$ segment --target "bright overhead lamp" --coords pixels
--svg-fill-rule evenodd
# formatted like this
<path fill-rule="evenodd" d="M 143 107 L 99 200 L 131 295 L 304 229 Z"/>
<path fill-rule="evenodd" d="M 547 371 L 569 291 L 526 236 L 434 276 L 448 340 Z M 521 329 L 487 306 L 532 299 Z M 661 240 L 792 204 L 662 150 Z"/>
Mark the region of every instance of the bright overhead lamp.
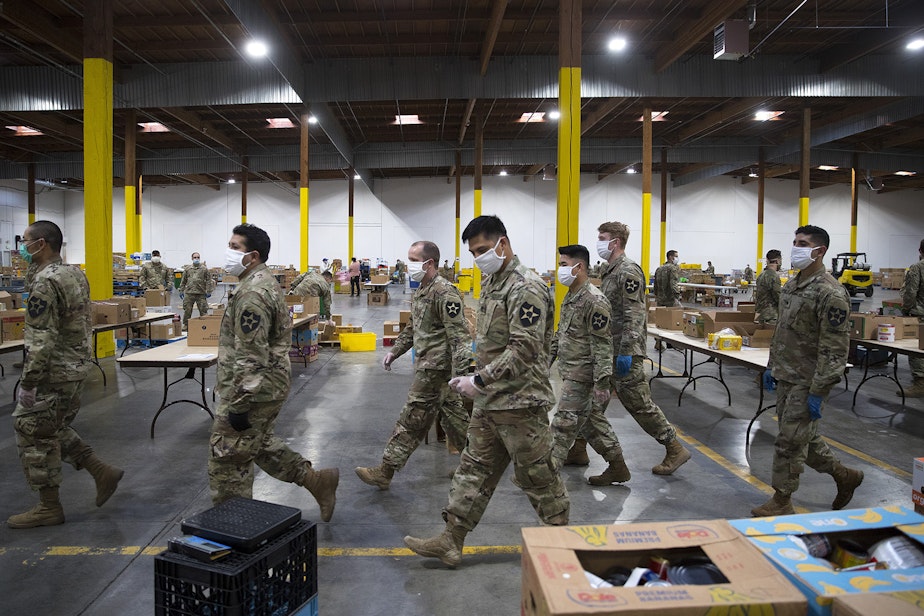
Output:
<path fill-rule="evenodd" d="M 817 168 L 822 171 L 835 171 L 839 170 L 839 166 L 825 165 L 819 165 Z"/>
<path fill-rule="evenodd" d="M 615 36 L 609 40 L 607 47 L 611 51 L 615 52 L 619 52 L 625 50 L 627 46 L 627 41 L 624 37 L 620 36 Z"/>
<path fill-rule="evenodd" d="M 235 184 L 236 182 L 237 181 L 233 178 L 228 178 L 227 183 L 230 184 Z"/>
<path fill-rule="evenodd" d="M 360 174 L 358 173 L 356 173 L 353 178 L 355 180 L 360 180 L 362 179 Z"/>
<path fill-rule="evenodd" d="M 765 121 L 776 120 L 785 112 L 781 111 L 757 111 L 755 115 L 754 119 L 758 121 Z"/>
<path fill-rule="evenodd" d="M 905 177 L 915 176 L 917 172 L 913 171 L 902 170 L 894 172 L 894 175 L 901 176 L 907 176 Z"/>
<path fill-rule="evenodd" d="M 425 123 L 420 120 L 418 114 L 396 114 L 395 117 L 394 125 L 417 125 Z"/>
<path fill-rule="evenodd" d="M 636 174 L 637 172 L 635 168 L 633 167 L 629 167 L 626 171 L 627 174 Z"/>
<path fill-rule="evenodd" d="M 753 178 L 757 178 L 760 176 L 759 175 L 756 170 L 751 169 L 748 174 L 748 177 Z"/>
<path fill-rule="evenodd" d="M 538 123 L 545 122 L 545 112 L 524 112 L 517 121 L 517 123 Z"/>
<path fill-rule="evenodd" d="M 16 136 L 31 136 L 44 135 L 41 131 L 32 127 L 23 125 L 16 126 L 15 124 L 11 126 L 6 126 L 6 128 L 14 132 Z"/>
<path fill-rule="evenodd" d="M 258 58 L 265 57 L 268 52 L 268 48 L 266 44 L 258 40 L 250 40 L 245 46 L 245 51 L 252 57 Z"/>
<path fill-rule="evenodd" d="M 501 170 L 499 173 L 500 176 L 507 176 L 508 174 L 509 173 L 505 170 Z"/>
<path fill-rule="evenodd" d="M 556 120 L 560 119 L 561 115 L 560 111 L 554 110 L 549 112 L 548 113 L 548 118 L 551 120 Z"/>
<path fill-rule="evenodd" d="M 912 40 L 906 45 L 906 49 L 913 51 L 917 51 L 923 49 L 924 49 L 924 38 L 919 37 Z"/>
<path fill-rule="evenodd" d="M 282 118 L 267 118 L 266 120 L 269 124 L 268 128 L 273 129 L 283 129 L 294 128 L 295 124 L 291 120 L 290 118 L 284 117 Z"/>
<path fill-rule="evenodd" d="M 316 117 L 312 115 L 313 116 L 309 116 L 308 121 L 309 124 L 317 124 L 318 121 Z"/>

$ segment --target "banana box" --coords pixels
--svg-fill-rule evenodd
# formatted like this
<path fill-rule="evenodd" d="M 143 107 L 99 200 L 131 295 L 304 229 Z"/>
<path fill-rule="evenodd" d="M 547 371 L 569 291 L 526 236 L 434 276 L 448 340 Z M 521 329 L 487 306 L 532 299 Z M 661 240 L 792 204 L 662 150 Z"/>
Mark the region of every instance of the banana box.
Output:
<path fill-rule="evenodd" d="M 887 614 L 891 616 L 924 616 L 924 591 L 909 591 L 894 593 L 868 593 L 843 595 L 833 598 L 832 611 L 833 616 L 865 616 L 873 614 Z"/>
<path fill-rule="evenodd" d="M 521 616 L 642 615 L 701 616 L 705 614 L 772 614 L 776 616 L 800 616 L 806 613 L 806 599 L 751 543 L 725 520 L 704 520 L 585 526 L 522 528 L 522 577 Z M 614 571 L 652 570 L 660 568 L 670 585 L 655 579 L 635 585 L 601 586 L 593 577 L 613 579 Z M 708 567 L 716 577 L 695 580 L 686 576 L 690 567 Z"/>
<path fill-rule="evenodd" d="M 809 614 L 815 616 L 832 616 L 832 601 L 837 596 L 854 593 L 883 593 L 924 591 L 924 560 L 889 558 L 889 553 L 896 554 L 896 548 L 886 549 L 890 542 L 903 542 L 902 555 L 924 554 L 924 517 L 901 505 L 876 508 L 821 512 L 797 515 L 733 520 L 729 523 L 749 539 L 808 599 Z M 871 559 L 886 563 L 890 568 L 863 570 L 840 570 Z"/>

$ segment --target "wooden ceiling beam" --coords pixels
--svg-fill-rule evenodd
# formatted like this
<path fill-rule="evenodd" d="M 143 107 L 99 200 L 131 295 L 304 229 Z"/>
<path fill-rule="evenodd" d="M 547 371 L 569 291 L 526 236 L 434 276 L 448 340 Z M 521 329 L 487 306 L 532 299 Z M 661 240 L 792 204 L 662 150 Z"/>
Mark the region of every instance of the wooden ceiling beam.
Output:
<path fill-rule="evenodd" d="M 181 108 L 172 108 L 161 108 L 161 111 L 167 114 L 173 119 L 194 130 L 197 136 L 204 137 L 221 145 L 231 150 L 235 150 L 235 144 L 233 140 L 209 122 L 203 120 L 197 113 L 188 111 Z M 176 124 L 169 119 L 165 122 L 160 120 L 165 125 Z"/>
<path fill-rule="evenodd" d="M 605 101 L 603 105 L 583 118 L 581 122 L 581 135 L 584 136 L 592 129 L 608 116 L 622 105 L 626 99 L 622 98 L 610 98 Z"/>
<path fill-rule="evenodd" d="M 34 2 L 21 0 L 4 0 L 0 5 L 0 17 L 17 27 L 44 41 L 76 63 L 81 65 L 83 61 L 83 47 L 81 37 L 67 36 L 54 20 L 47 17 L 45 12 L 36 6 Z"/>
<path fill-rule="evenodd" d="M 179 175 L 172 176 L 192 184 L 201 185 L 220 192 L 220 183 L 217 177 L 206 174 L 177 174 Z"/>
<path fill-rule="evenodd" d="M 480 71 L 481 77 L 485 75 L 491 58 L 504 16 L 505 11 L 509 0 L 494 0 L 492 9 L 491 18 L 486 29 L 480 57 Z"/>
<path fill-rule="evenodd" d="M 675 40 L 666 46 L 657 54 L 654 69 L 658 73 L 662 72 L 671 65 L 705 37 L 712 34 L 715 27 L 735 12 L 745 6 L 748 0 L 715 0 L 707 4 L 704 14 L 699 20 L 686 24 L 681 32 L 677 32 Z"/>
<path fill-rule="evenodd" d="M 765 169 L 764 176 L 765 179 L 769 179 L 793 173 L 796 173 L 800 171 L 800 165 L 782 165 L 780 166 L 769 167 Z M 759 178 L 746 177 L 742 177 L 742 184 L 747 184 L 752 182 L 756 182 Z"/>
<path fill-rule="evenodd" d="M 903 5 L 901 3 L 888 9 L 888 27 L 862 31 L 850 39 L 833 45 L 821 53 L 819 57 L 819 72 L 823 73 L 838 68 L 895 43 L 907 37 L 909 33 L 916 29 L 924 28 L 924 3 L 918 2 L 908 2 Z"/>
<path fill-rule="evenodd" d="M 924 127 L 909 129 L 904 129 L 893 136 L 882 140 L 879 144 L 879 149 L 888 149 L 916 141 L 924 140 Z"/>
<path fill-rule="evenodd" d="M 696 136 L 722 125 L 738 119 L 742 115 L 765 103 L 767 99 L 759 98 L 744 98 L 732 101 L 718 109 L 708 113 L 701 118 L 685 125 L 677 134 L 678 143 L 682 143 Z"/>

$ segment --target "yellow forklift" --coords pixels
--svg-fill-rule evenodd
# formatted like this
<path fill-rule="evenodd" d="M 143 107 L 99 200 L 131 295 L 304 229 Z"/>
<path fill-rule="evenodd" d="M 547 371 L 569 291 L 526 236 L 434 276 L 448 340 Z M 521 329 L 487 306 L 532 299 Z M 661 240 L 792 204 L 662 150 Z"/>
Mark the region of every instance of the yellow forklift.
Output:
<path fill-rule="evenodd" d="M 832 259 L 832 274 L 846 289 L 851 297 L 861 293 L 870 298 L 873 294 L 873 277 L 870 266 L 866 261 L 866 253 L 844 252 Z"/>

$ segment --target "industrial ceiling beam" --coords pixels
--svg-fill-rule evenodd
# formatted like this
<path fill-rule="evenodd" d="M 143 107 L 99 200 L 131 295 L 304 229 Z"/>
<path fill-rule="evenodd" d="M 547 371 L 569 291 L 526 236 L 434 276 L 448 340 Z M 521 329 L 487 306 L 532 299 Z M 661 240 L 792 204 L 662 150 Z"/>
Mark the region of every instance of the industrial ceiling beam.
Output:
<path fill-rule="evenodd" d="M 27 32 L 51 46 L 77 64 L 83 63 L 83 48 L 80 36 L 62 36 L 62 31 L 58 24 L 52 19 L 32 1 L 16 0 L 4 0 L 0 5 L 0 17 L 16 27 Z"/>
<path fill-rule="evenodd" d="M 491 16 L 490 20 L 486 29 L 480 57 L 480 75 L 485 76 L 493 52 L 495 43 L 504 17 L 504 13 L 507 7 L 508 0 L 494 0 Z"/>
<path fill-rule="evenodd" d="M 748 0 L 718 0 L 709 3 L 700 19 L 685 26 L 682 32 L 675 33 L 676 37 L 673 42 L 665 46 L 657 55 L 654 68 L 657 73 L 664 71 L 706 36 L 712 34 L 716 26 L 730 16 L 736 11 L 744 7 Z"/>
<path fill-rule="evenodd" d="M 924 5 L 920 2 L 908 2 L 891 6 L 887 13 L 888 22 L 878 29 L 866 29 L 847 40 L 834 44 L 819 55 L 819 71 L 825 72 L 838 68 L 900 41 L 916 30 L 924 28 Z"/>
<path fill-rule="evenodd" d="M 197 113 L 188 111 L 180 108 L 161 108 L 162 112 L 170 116 L 173 120 L 162 121 L 163 124 L 168 125 L 173 124 L 174 120 L 179 122 L 195 131 L 196 135 L 213 141 L 226 148 L 234 152 L 237 149 L 234 141 L 211 123 L 204 120 Z"/>

